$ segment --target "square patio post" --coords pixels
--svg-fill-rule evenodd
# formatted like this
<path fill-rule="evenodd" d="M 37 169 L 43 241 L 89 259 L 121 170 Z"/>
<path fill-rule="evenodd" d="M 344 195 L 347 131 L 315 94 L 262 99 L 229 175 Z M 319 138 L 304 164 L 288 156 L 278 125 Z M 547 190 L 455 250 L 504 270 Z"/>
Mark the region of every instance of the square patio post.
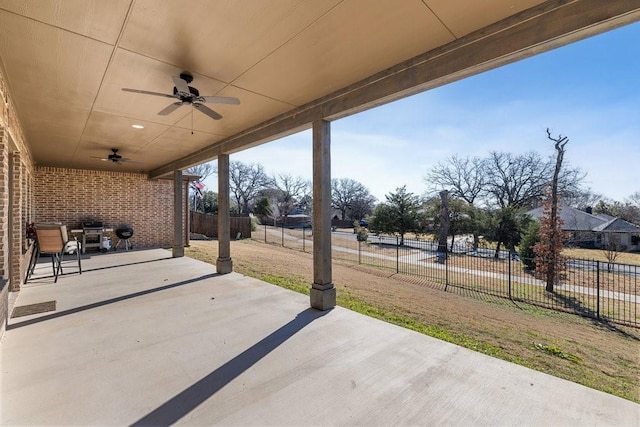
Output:
<path fill-rule="evenodd" d="M 230 254 L 230 209 L 229 170 L 229 154 L 220 154 L 218 157 L 218 233 L 219 255 L 216 262 L 216 269 L 219 274 L 226 274 L 232 272 L 232 260 Z"/>
<path fill-rule="evenodd" d="M 330 122 L 323 120 L 313 121 L 313 275 L 314 279 L 310 294 L 310 301 L 311 307 L 321 310 L 327 310 L 336 306 L 336 290 L 332 281 L 331 236 L 331 167 L 330 144 Z"/>
<path fill-rule="evenodd" d="M 182 195 L 183 191 L 182 172 L 181 170 L 174 170 L 174 223 L 173 238 L 172 257 L 184 257 L 183 231 L 183 199 Z"/>

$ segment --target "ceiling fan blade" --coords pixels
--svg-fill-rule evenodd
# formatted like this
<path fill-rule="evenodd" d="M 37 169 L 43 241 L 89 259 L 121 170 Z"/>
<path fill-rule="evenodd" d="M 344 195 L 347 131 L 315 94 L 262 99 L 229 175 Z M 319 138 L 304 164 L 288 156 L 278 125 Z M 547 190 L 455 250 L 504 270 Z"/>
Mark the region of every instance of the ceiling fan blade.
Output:
<path fill-rule="evenodd" d="M 163 97 L 174 98 L 176 97 L 174 95 L 166 94 L 155 92 L 143 90 L 134 89 L 126 88 L 122 88 L 122 91 L 143 94 L 150 95 Z"/>
<path fill-rule="evenodd" d="M 193 103 L 193 107 L 199 110 L 211 118 L 215 120 L 219 120 L 223 117 L 218 113 L 212 110 L 204 105 L 197 103 Z"/>
<path fill-rule="evenodd" d="M 174 85 L 180 94 L 181 93 L 186 94 L 186 95 L 190 95 L 190 91 L 188 85 L 185 80 L 177 76 L 172 76 L 172 78 Z"/>
<path fill-rule="evenodd" d="M 131 158 L 121 158 L 115 163 L 134 163 L 139 164 L 143 162 L 141 162 L 136 161 L 129 159 Z"/>
<path fill-rule="evenodd" d="M 235 105 L 239 105 L 241 101 L 237 98 L 233 97 L 210 96 L 203 96 L 205 97 L 200 97 L 205 101 L 203 102 L 211 103 L 228 104 Z"/>
<path fill-rule="evenodd" d="M 167 115 L 171 113 L 184 104 L 181 102 L 177 102 L 171 104 L 164 109 L 159 112 L 158 115 Z"/>

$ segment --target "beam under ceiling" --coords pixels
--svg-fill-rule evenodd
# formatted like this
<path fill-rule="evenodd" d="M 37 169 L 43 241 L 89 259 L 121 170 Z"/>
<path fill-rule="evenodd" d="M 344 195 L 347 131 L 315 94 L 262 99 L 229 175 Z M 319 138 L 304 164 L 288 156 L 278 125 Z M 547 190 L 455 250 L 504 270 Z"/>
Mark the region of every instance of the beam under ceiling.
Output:
<path fill-rule="evenodd" d="M 149 172 L 149 179 L 158 178 L 179 170 L 214 159 L 220 154 L 237 152 L 309 128 L 314 120 L 334 120 L 501 66 L 640 20 L 640 0 L 553 0 L 522 12 L 432 51 L 427 52 L 317 100 L 278 116 L 252 128 Z"/>

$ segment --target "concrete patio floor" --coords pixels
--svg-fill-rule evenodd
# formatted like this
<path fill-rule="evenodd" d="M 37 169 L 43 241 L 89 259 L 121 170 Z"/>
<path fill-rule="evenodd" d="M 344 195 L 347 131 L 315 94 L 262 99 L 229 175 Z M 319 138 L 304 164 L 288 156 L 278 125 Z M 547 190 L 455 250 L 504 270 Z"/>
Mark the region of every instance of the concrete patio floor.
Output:
<path fill-rule="evenodd" d="M 41 261 L 32 280 L 21 290 L 15 306 L 56 300 L 56 310 L 12 319 L 0 346 L 1 425 L 277 425 L 591 425 L 640 426 L 640 405 L 529 369 L 505 362 L 340 308 L 322 313 L 309 308 L 309 298 L 238 274 L 217 275 L 214 266 L 188 258 L 172 258 L 169 251 L 160 249 L 84 255 L 82 275 L 74 274 L 73 261 L 54 285 L 49 262 Z"/>

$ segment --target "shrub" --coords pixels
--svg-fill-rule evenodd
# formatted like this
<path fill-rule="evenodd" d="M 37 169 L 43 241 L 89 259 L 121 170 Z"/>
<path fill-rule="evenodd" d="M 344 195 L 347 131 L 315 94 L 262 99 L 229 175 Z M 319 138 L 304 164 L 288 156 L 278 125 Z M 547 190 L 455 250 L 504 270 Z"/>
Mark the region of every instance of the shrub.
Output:
<path fill-rule="evenodd" d="M 540 241 L 539 233 L 540 225 L 538 221 L 532 221 L 526 229 L 519 246 L 520 258 L 525 266 L 529 269 L 534 270 L 536 266 L 534 259 L 535 257 L 534 247 L 536 243 Z"/>
<path fill-rule="evenodd" d="M 367 229 L 363 227 L 358 227 L 356 228 L 357 240 L 362 242 L 366 242 L 368 238 L 368 234 L 369 234 Z"/>

